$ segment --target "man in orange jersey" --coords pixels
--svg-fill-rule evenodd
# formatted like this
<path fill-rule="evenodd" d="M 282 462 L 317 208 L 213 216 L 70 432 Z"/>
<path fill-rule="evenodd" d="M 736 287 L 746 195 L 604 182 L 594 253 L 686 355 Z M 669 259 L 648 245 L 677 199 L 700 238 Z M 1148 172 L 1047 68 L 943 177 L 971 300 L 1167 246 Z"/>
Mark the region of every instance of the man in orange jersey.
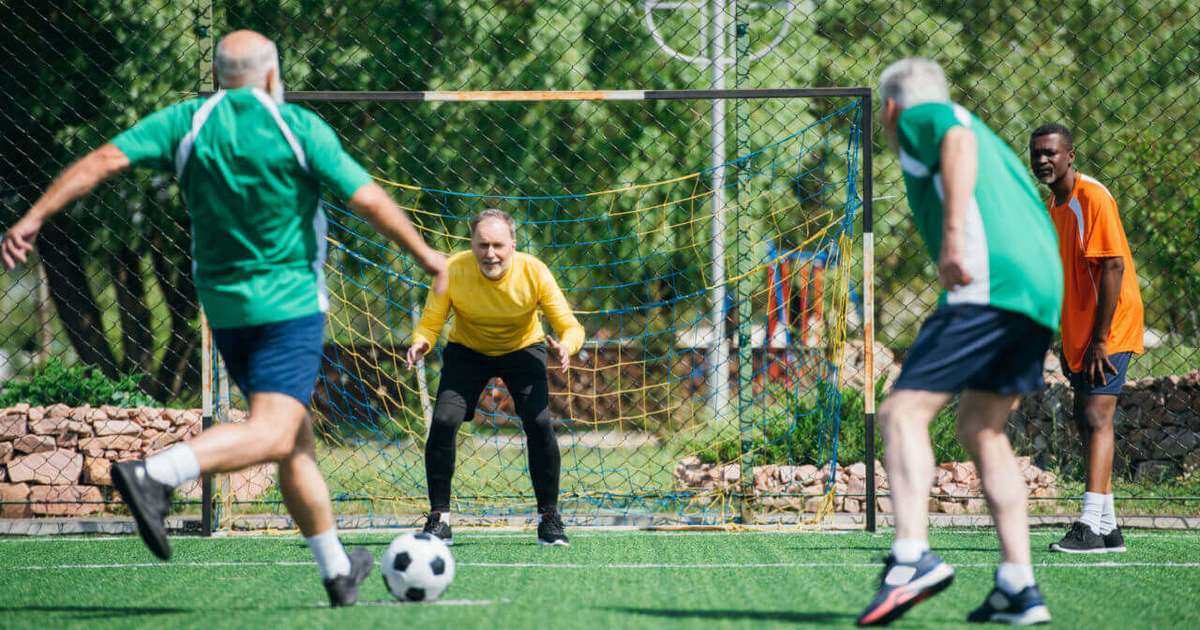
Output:
<path fill-rule="evenodd" d="M 1074 417 L 1084 442 L 1083 450 L 1087 463 L 1087 480 L 1081 516 L 1061 541 L 1051 544 L 1051 551 L 1074 553 L 1124 552 L 1126 548 L 1114 513 L 1112 487 L 1112 465 L 1114 450 L 1113 417 L 1131 356 L 1143 352 L 1143 309 L 1134 264 L 1115 200 L 1104 185 L 1074 169 L 1075 150 L 1071 131 L 1059 124 L 1045 124 L 1035 130 L 1030 139 L 1030 165 L 1037 179 L 1052 191 L 1047 206 L 1057 233 L 1065 280 L 1065 289 L 1061 322 L 1062 349 L 1060 357 L 1074 392 Z"/>

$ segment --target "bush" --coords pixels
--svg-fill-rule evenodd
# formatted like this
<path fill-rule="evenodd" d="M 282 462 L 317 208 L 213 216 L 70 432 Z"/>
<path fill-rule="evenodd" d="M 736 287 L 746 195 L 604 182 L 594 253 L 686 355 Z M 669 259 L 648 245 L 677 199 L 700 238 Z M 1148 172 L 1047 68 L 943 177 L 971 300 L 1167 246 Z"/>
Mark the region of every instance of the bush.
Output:
<path fill-rule="evenodd" d="M 0 406 L 11 406 L 22 402 L 35 406 L 62 404 L 74 407 L 86 405 L 110 405 L 122 407 L 153 406 L 158 404 L 140 389 L 139 384 L 144 375 L 140 374 L 123 375 L 114 380 L 107 377 L 94 367 L 81 365 L 67 366 L 58 358 L 52 358 L 27 380 L 11 381 L 5 384 L 0 392 Z"/>
<path fill-rule="evenodd" d="M 834 414 L 821 411 L 836 409 L 840 422 L 837 440 L 838 461 L 842 463 L 865 461 L 865 400 L 860 390 L 844 389 L 838 395 L 831 389 L 808 398 L 788 397 L 786 393 L 779 397 L 787 401 L 772 407 L 767 418 L 751 432 L 749 452 L 752 464 L 822 464 L 827 462 L 831 453 L 832 432 L 825 418 Z M 955 434 L 956 409 L 949 405 L 935 418 L 930 432 L 937 461 L 962 461 L 967 459 L 966 453 L 957 442 Z M 741 452 L 741 434 L 699 437 L 687 443 L 686 451 L 694 453 L 705 463 L 720 463 L 737 461 Z M 881 432 L 876 427 L 876 457 L 881 458 L 883 450 Z M 883 380 L 877 382 L 876 401 L 882 401 L 884 392 Z"/>

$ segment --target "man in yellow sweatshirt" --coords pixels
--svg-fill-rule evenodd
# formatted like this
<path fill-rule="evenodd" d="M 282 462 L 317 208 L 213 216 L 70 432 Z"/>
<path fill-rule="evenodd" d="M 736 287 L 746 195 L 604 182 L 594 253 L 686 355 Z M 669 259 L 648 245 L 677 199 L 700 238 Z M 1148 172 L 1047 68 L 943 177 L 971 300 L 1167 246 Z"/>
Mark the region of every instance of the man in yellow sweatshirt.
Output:
<path fill-rule="evenodd" d="M 488 208 L 471 219 L 471 252 L 459 252 L 448 259 L 449 289 L 444 293 L 430 292 L 406 359 L 410 368 L 435 344 L 451 310 L 456 316 L 444 349 L 441 377 L 425 452 L 425 462 L 431 511 L 423 530 L 452 544 L 449 514 L 457 432 L 462 423 L 472 418 L 479 398 L 490 379 L 498 377 L 504 381 L 526 432 L 530 474 L 539 512 L 538 543 L 549 545 L 569 544 L 557 508 L 560 473 L 560 455 L 548 404 L 547 354 L 553 351 L 564 373 L 569 365 L 569 357 L 580 349 L 586 335 L 547 266 L 532 255 L 515 252 L 515 223 L 511 216 L 500 210 Z M 547 316 L 559 340 L 546 336 L 538 315 L 539 308 Z"/>

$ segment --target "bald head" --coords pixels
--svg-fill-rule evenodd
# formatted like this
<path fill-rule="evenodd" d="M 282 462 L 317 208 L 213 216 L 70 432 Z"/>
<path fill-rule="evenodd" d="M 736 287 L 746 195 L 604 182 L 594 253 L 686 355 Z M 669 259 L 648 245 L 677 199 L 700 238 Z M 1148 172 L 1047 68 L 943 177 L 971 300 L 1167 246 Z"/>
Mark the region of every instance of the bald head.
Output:
<path fill-rule="evenodd" d="M 217 46 L 214 67 L 217 79 L 221 87 L 229 89 L 250 86 L 270 91 L 277 100 L 282 100 L 282 82 L 279 76 L 279 65 L 277 48 L 273 42 L 257 32 L 248 30 L 239 30 L 228 34 L 220 40 Z"/>

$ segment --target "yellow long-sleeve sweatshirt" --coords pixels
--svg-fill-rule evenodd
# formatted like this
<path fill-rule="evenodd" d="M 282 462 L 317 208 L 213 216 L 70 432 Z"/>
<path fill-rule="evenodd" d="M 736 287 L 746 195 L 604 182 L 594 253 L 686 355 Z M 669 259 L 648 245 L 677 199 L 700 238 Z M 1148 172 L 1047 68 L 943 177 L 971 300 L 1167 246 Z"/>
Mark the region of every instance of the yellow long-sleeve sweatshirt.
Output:
<path fill-rule="evenodd" d="M 448 340 L 489 356 L 500 356 L 544 341 L 545 334 L 538 315 L 539 308 L 544 312 L 561 343 L 573 354 L 579 350 L 585 338 L 585 331 L 573 314 L 570 306 L 547 266 L 534 256 L 520 252 L 514 253 L 509 271 L 499 280 L 490 280 L 480 271 L 471 251 L 457 252 L 449 258 L 449 289 L 441 295 L 429 292 L 421 319 L 413 337 L 413 343 L 426 342 L 433 347 L 452 309 L 455 317 Z"/>

